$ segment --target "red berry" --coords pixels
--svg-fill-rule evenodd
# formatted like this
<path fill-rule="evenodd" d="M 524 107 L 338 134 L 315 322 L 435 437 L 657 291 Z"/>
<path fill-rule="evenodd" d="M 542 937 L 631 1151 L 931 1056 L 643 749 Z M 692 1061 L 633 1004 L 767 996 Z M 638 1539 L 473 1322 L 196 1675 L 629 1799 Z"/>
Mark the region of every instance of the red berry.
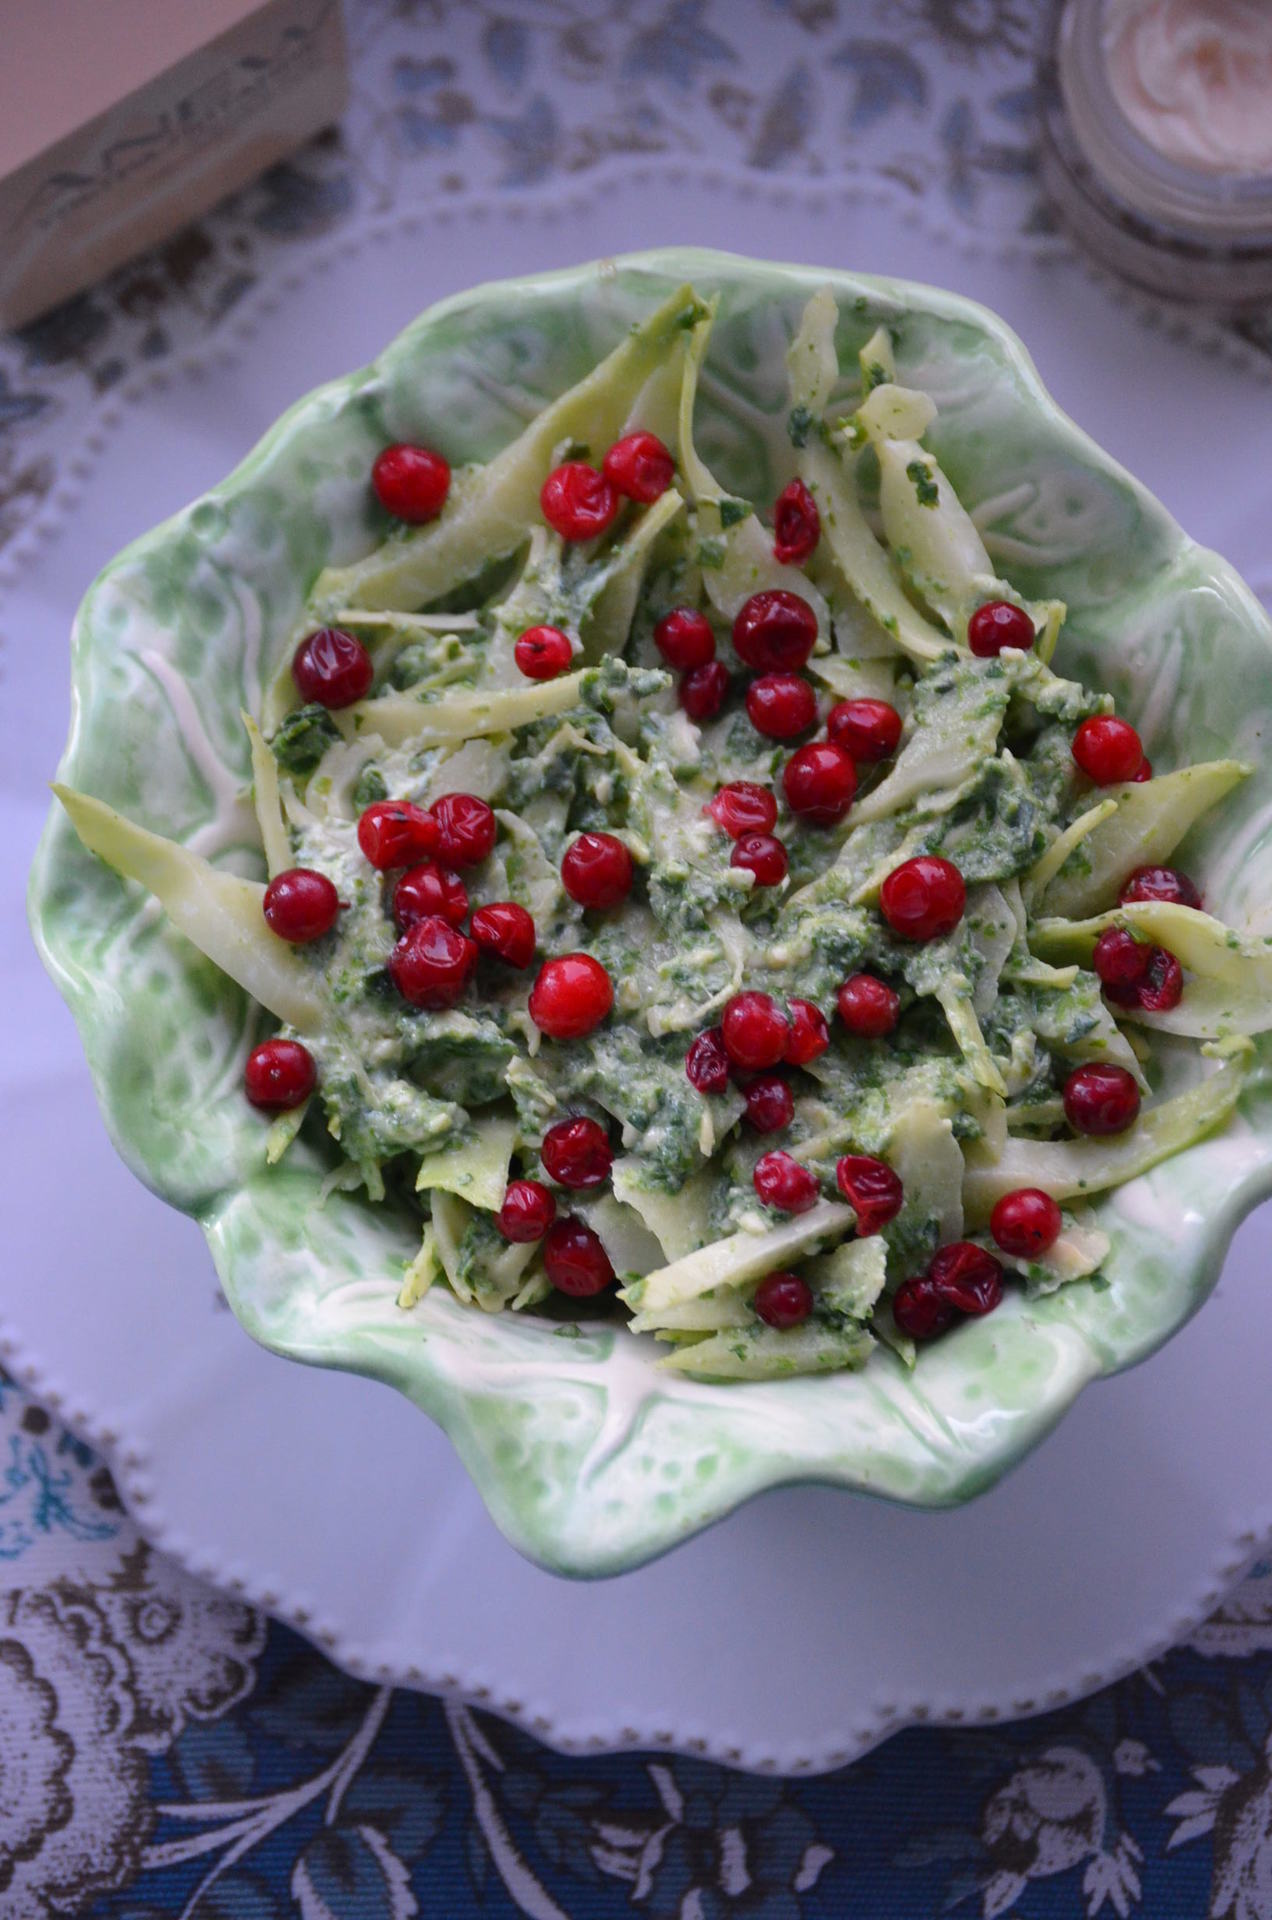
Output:
<path fill-rule="evenodd" d="M 675 470 L 673 455 L 653 433 L 639 431 L 628 435 L 613 444 L 605 455 L 602 468 L 604 477 L 617 492 L 641 504 L 649 504 L 659 498 L 673 482 Z"/>
<path fill-rule="evenodd" d="M 780 1271 L 769 1274 L 757 1287 L 753 1304 L 757 1315 L 766 1325 L 784 1332 L 801 1324 L 809 1317 L 813 1306 L 813 1295 L 807 1282 L 800 1276 L 790 1272 Z"/>
<path fill-rule="evenodd" d="M 619 496 L 610 481 L 586 463 L 571 460 L 555 468 L 548 476 L 541 489 L 540 504 L 544 519 L 564 540 L 577 542 L 589 540 L 605 532 L 619 511 Z"/>
<path fill-rule="evenodd" d="M 904 1189 L 900 1178 L 886 1162 L 868 1155 L 845 1155 L 836 1164 L 836 1179 L 840 1192 L 857 1214 L 856 1233 L 859 1238 L 869 1237 L 877 1233 L 899 1213 L 904 1199 Z"/>
<path fill-rule="evenodd" d="M 522 632 L 514 646 L 515 664 L 525 676 L 537 682 L 554 679 L 567 670 L 573 660 L 573 649 L 568 635 L 560 628 L 549 625 L 532 626 Z"/>
<path fill-rule="evenodd" d="M 1140 1094 L 1134 1078 L 1126 1069 L 1116 1065 L 1093 1064 L 1077 1068 L 1068 1076 L 1063 1091 L 1063 1101 L 1066 1117 L 1075 1131 L 1087 1135 L 1102 1136 L 1122 1133 L 1134 1123 L 1140 1109 Z"/>
<path fill-rule="evenodd" d="M 414 1007 L 440 1012 L 454 1005 L 461 996 L 475 966 L 479 952 L 475 944 L 439 915 L 417 920 L 402 936 L 390 955 L 388 965 L 390 976 L 403 998 Z"/>
<path fill-rule="evenodd" d="M 530 994 L 528 1006 L 531 1018 L 541 1030 L 556 1039 L 575 1039 L 589 1033 L 607 1017 L 613 1005 L 613 986 L 606 968 L 590 955 L 576 952 L 548 960 L 541 966 Z"/>
<path fill-rule="evenodd" d="M 481 950 L 517 969 L 523 969 L 531 963 L 535 951 L 537 936 L 534 919 L 527 909 L 515 902 L 494 902 L 475 910 L 470 924 L 472 937 Z"/>
<path fill-rule="evenodd" d="M 832 707 L 827 717 L 828 738 L 847 752 L 855 763 L 873 764 L 893 755 L 899 743 L 903 725 L 900 712 L 883 700 L 861 698 L 841 701 Z"/>
<path fill-rule="evenodd" d="M 982 1247 L 970 1242 L 954 1242 L 939 1248 L 929 1264 L 927 1276 L 940 1297 L 959 1312 L 976 1317 L 988 1313 L 998 1306 L 1002 1298 L 1003 1270 L 998 1260 Z"/>
<path fill-rule="evenodd" d="M 968 641 L 972 653 L 980 658 L 996 657 L 1004 648 L 1028 650 L 1033 646 L 1036 636 L 1033 624 L 1025 610 L 1009 602 L 996 601 L 982 604 L 971 616 L 968 623 Z"/>
<path fill-rule="evenodd" d="M 1137 771 L 1131 777 L 1132 783 L 1139 784 L 1151 780 L 1153 776 L 1153 768 L 1152 763 L 1148 757 L 1144 756 Z"/>
<path fill-rule="evenodd" d="M 1104 984 L 1103 989 L 1104 997 L 1110 1004 L 1125 1008 L 1137 1008 L 1141 1005 L 1139 985 L 1134 983 L 1113 983 Z"/>
<path fill-rule="evenodd" d="M 566 850 L 561 862 L 561 877 L 565 890 L 575 902 L 586 908 L 605 909 L 617 906 L 627 897 L 633 884 L 634 870 L 631 853 L 625 844 L 614 836 L 603 832 L 587 832 L 579 835 Z"/>
<path fill-rule="evenodd" d="M 1045 1252 L 1057 1240 L 1062 1228 L 1062 1214 L 1059 1206 L 1049 1194 L 1037 1188 L 1022 1188 L 1003 1195 L 993 1208 L 990 1220 L 990 1232 L 1003 1252 L 1020 1259 L 1033 1259 Z"/>
<path fill-rule="evenodd" d="M 737 781 L 720 788 L 704 809 L 729 836 L 735 839 L 750 833 L 771 833 L 777 818 L 777 802 L 770 790 L 753 782 Z"/>
<path fill-rule="evenodd" d="M 805 1066 L 826 1051 L 829 1045 L 829 1030 L 825 1016 L 813 1003 L 796 997 L 788 1002 L 790 1029 L 783 1057 L 788 1065 Z"/>
<path fill-rule="evenodd" d="M 549 1176 L 560 1185 L 577 1190 L 584 1190 L 600 1185 L 609 1177 L 613 1157 L 606 1130 L 595 1119 L 579 1116 L 555 1124 L 545 1133 L 540 1149 L 542 1163 Z"/>
<path fill-rule="evenodd" d="M 828 826 L 837 823 L 849 811 L 856 789 L 856 776 L 853 761 L 843 749 L 831 742 L 814 741 L 798 749 L 783 770 L 783 790 L 791 810 L 813 825 Z"/>
<path fill-rule="evenodd" d="M 880 902 L 883 915 L 894 932 L 911 941 L 927 941 L 948 934 L 961 920 L 965 908 L 966 892 L 963 877 L 956 866 L 939 856 L 921 855 L 905 861 L 888 875 L 881 888 Z"/>
<path fill-rule="evenodd" d="M 1128 722 L 1111 715 L 1098 715 L 1086 719 L 1079 725 L 1072 742 L 1072 756 L 1079 768 L 1100 786 L 1133 780 L 1144 758 L 1142 745 L 1138 733 Z"/>
<path fill-rule="evenodd" d="M 602 1242 L 592 1228 L 576 1216 L 570 1215 L 556 1221 L 548 1231 L 544 1245 L 544 1266 L 549 1280 L 556 1289 L 573 1297 L 589 1297 L 600 1293 L 615 1281 L 614 1269 Z"/>
<path fill-rule="evenodd" d="M 517 1179 L 508 1184 L 502 1206 L 494 1218 L 496 1226 L 505 1239 L 515 1243 L 530 1243 L 542 1239 L 555 1218 L 556 1202 L 550 1190 L 540 1182 L 528 1179 Z"/>
<path fill-rule="evenodd" d="M 818 633 L 817 619 L 812 607 L 800 595 L 781 589 L 759 591 L 745 601 L 735 618 L 732 633 L 735 650 L 747 665 L 760 672 L 797 670 L 805 665 L 812 652 Z"/>
<path fill-rule="evenodd" d="M 802 480 L 795 478 L 780 493 L 774 505 L 774 557 L 781 564 L 800 564 L 810 557 L 817 545 L 820 535 L 820 516 L 815 500 Z"/>
<path fill-rule="evenodd" d="M 769 887 L 779 884 L 787 875 L 789 863 L 785 847 L 779 839 L 765 833 L 748 833 L 740 837 L 734 844 L 730 858 L 730 866 L 751 872 L 757 886 Z"/>
<path fill-rule="evenodd" d="M 393 916 L 399 928 L 405 931 L 422 919 L 429 917 L 439 917 L 456 926 L 462 923 L 468 912 L 469 905 L 467 891 L 458 876 L 432 861 L 411 867 L 402 875 L 393 891 L 392 904 Z"/>
<path fill-rule="evenodd" d="M 758 1132 L 767 1134 L 781 1130 L 790 1124 L 794 1114 L 794 1100 L 789 1085 L 778 1073 L 767 1073 L 759 1076 L 745 1088 L 746 1117 L 750 1125 Z"/>
<path fill-rule="evenodd" d="M 444 794 L 433 802 L 429 810 L 438 825 L 438 857 L 449 866 L 458 868 L 479 864 L 489 856 L 495 844 L 497 824 L 493 811 L 486 801 L 472 794 L 460 792 Z"/>
<path fill-rule="evenodd" d="M 686 1055 L 686 1075 L 696 1090 L 705 1095 L 721 1093 L 727 1089 L 730 1076 L 730 1066 L 721 1029 L 717 1027 L 706 1030 L 695 1038 Z"/>
<path fill-rule="evenodd" d="M 250 1103 L 263 1111 L 286 1111 L 301 1105 L 314 1089 L 317 1077 L 316 1066 L 312 1055 L 301 1042 L 277 1036 L 259 1044 L 249 1054 L 245 1068 L 245 1092 Z"/>
<path fill-rule="evenodd" d="M 345 708 L 364 698 L 372 685 L 374 668 L 369 652 L 356 637 L 338 628 L 324 627 L 311 632 L 299 645 L 293 657 L 292 675 L 302 699 L 336 710 Z"/>
<path fill-rule="evenodd" d="M 382 506 L 398 519 L 411 524 L 421 524 L 433 520 L 441 511 L 447 497 L 451 476 L 449 464 L 441 455 L 423 447 L 400 442 L 387 448 L 377 458 L 372 469 L 373 488 Z"/>
<path fill-rule="evenodd" d="M 386 800 L 374 802 L 365 809 L 358 821 L 357 836 L 360 848 L 370 863 L 379 870 L 408 865 L 432 854 L 438 846 L 439 826 L 433 815 L 411 802 Z"/>
<path fill-rule="evenodd" d="M 336 887 L 326 875 L 308 868 L 293 868 L 277 874 L 266 888 L 263 900 L 263 911 L 266 922 L 276 935 L 292 943 L 305 943 L 320 937 L 331 929 L 341 908 Z"/>
<path fill-rule="evenodd" d="M 715 634 L 709 621 L 703 613 L 689 607 L 678 607 L 662 616 L 656 624 L 653 636 L 656 647 L 668 666 L 677 671 L 686 671 L 705 665 L 714 659 L 716 648 Z"/>
<path fill-rule="evenodd" d="M 744 1070 L 757 1071 L 776 1066 L 783 1058 L 789 1035 L 787 1019 L 775 1002 L 767 993 L 748 991 L 733 996 L 724 1006 L 721 1025 L 724 1046 L 730 1062 Z"/>
<path fill-rule="evenodd" d="M 1202 903 L 1201 895 L 1191 879 L 1177 870 L 1164 866 L 1142 866 L 1134 869 L 1122 886 L 1118 899 L 1122 905 L 1138 901 L 1162 901 L 1200 910 Z"/>
<path fill-rule="evenodd" d="M 757 1195 L 763 1204 L 781 1212 L 796 1214 L 803 1213 L 815 1205 L 819 1197 L 819 1188 L 816 1175 L 786 1152 L 779 1149 L 764 1154 L 756 1164 L 753 1173 L 753 1184 Z"/>
<path fill-rule="evenodd" d="M 730 678 L 727 669 L 721 661 L 713 659 L 692 668 L 682 675 L 678 691 L 679 704 L 689 717 L 699 723 L 712 718 L 720 711 L 729 692 Z"/>
<path fill-rule="evenodd" d="M 816 697 L 810 684 L 798 675 L 791 673 L 773 673 L 757 677 L 748 688 L 745 699 L 747 713 L 755 729 L 766 737 L 781 740 L 791 739 L 815 725 L 817 718 Z"/>
<path fill-rule="evenodd" d="M 1155 946 L 1151 951 L 1149 966 L 1145 978 L 1138 986 L 1138 999 L 1140 1007 L 1149 1012 L 1167 1012 L 1179 1004 L 1183 993 L 1183 976 L 1180 964 L 1176 957 L 1163 948 Z"/>
<path fill-rule="evenodd" d="M 926 1274 L 905 1280 L 892 1298 L 893 1315 L 898 1329 L 912 1340 L 921 1341 L 938 1336 L 952 1326 L 956 1311 L 940 1294 L 931 1279 Z"/>
<path fill-rule="evenodd" d="M 877 1038 L 892 1033 L 898 1021 L 900 1004 L 899 994 L 881 979 L 868 973 L 856 973 L 848 978 L 838 990 L 837 1005 L 840 1017 L 848 1031 L 863 1037 Z"/>
<path fill-rule="evenodd" d="M 1153 949 L 1149 944 L 1139 941 L 1129 931 L 1115 927 L 1105 929 L 1096 941 L 1092 958 L 1093 970 L 1104 985 L 1135 985 L 1146 975 Z"/>

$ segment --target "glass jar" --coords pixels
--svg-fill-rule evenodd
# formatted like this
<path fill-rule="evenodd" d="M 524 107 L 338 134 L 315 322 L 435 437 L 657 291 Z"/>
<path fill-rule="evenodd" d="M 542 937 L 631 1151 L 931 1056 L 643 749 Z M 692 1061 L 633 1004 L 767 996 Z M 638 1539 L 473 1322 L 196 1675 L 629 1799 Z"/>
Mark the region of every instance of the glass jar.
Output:
<path fill-rule="evenodd" d="M 1180 19 L 1179 0 L 1059 0 L 1039 72 L 1042 175 L 1045 187 L 1076 238 L 1108 268 L 1162 297 L 1234 310 L 1265 306 L 1272 293 L 1272 160 L 1262 143 L 1272 144 L 1272 69 L 1269 65 L 1266 124 L 1259 103 L 1264 67 L 1247 63 L 1246 77 L 1257 89 L 1241 101 L 1243 120 L 1213 118 L 1235 110 L 1223 97 L 1223 70 L 1213 59 L 1207 72 L 1204 43 L 1171 112 L 1155 127 L 1154 100 L 1127 97 L 1128 70 L 1113 67 L 1111 53 L 1129 19 L 1147 33 Z M 1213 22 L 1214 48 L 1222 58 L 1226 16 L 1231 28 L 1234 7 L 1219 0 L 1188 0 L 1191 24 Z M 1245 136 L 1248 151 L 1224 152 L 1227 131 Z M 1217 143 L 1204 141 L 1206 115 L 1219 136 Z M 1272 0 L 1248 0 L 1252 4 L 1272 10 Z M 1259 33 L 1262 19 L 1246 15 Z M 1169 44 L 1149 51 L 1170 55 Z"/>

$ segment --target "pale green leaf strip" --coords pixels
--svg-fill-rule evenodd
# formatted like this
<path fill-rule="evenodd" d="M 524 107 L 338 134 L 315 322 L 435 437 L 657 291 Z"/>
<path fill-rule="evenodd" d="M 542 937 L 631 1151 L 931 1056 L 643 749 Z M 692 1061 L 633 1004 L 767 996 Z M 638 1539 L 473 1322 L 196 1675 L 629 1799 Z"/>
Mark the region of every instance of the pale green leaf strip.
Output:
<path fill-rule="evenodd" d="M 612 1167 L 611 1185 L 617 1198 L 635 1210 L 660 1243 L 666 1260 L 675 1261 L 704 1245 L 710 1236 L 709 1221 L 711 1194 L 710 1180 L 704 1175 L 692 1175 L 675 1194 L 641 1184 L 642 1163 L 632 1155 L 617 1160 Z"/>
<path fill-rule="evenodd" d="M 470 1136 L 425 1156 L 420 1163 L 415 1184 L 417 1191 L 447 1190 L 480 1209 L 494 1213 L 501 1207 L 507 1187 L 509 1162 L 516 1143 L 516 1121 L 492 1116 L 476 1120 Z"/>
<path fill-rule="evenodd" d="M 310 1097 L 298 1106 L 279 1114 L 271 1125 L 266 1142 L 265 1164 L 273 1166 L 282 1159 L 298 1135 L 311 1103 Z"/>
<path fill-rule="evenodd" d="M 875 381 L 875 368 L 880 369 L 887 383 L 895 382 L 896 371 L 894 351 L 890 333 L 886 326 L 881 324 L 868 339 L 859 353 L 859 360 L 863 389 L 868 390 Z"/>
<path fill-rule="evenodd" d="M 899 1116 L 888 1149 L 888 1158 L 902 1181 L 904 1196 L 902 1223 L 937 1219 L 942 1242 L 960 1239 L 962 1231 L 962 1194 L 965 1168 L 962 1149 L 955 1138 L 950 1117 L 930 1098 L 919 1097 L 908 1103 Z"/>
<path fill-rule="evenodd" d="M 552 680 L 486 692 L 454 693 L 427 704 L 400 693 L 382 695 L 341 711 L 335 717 L 343 732 L 375 735 L 391 748 L 409 743 L 420 746 L 451 745 L 480 736 L 498 735 L 564 712 L 580 703 L 584 668 Z"/>
<path fill-rule="evenodd" d="M 922 662 L 933 661 L 951 646 L 950 640 L 916 611 L 893 572 L 887 555 L 864 517 L 851 472 L 838 455 L 811 436 L 799 456 L 799 472 L 817 501 L 822 525 L 822 543 L 850 592 L 908 656 Z"/>
<path fill-rule="evenodd" d="M 1241 935 L 1204 912 L 1166 901 L 1134 902 L 1084 921 L 1040 919 L 1031 931 L 1031 939 L 1043 954 L 1088 960 L 1102 931 L 1117 926 L 1173 954 L 1185 971 L 1184 993 L 1177 1007 L 1157 1014 L 1138 1009 L 1119 1009 L 1120 1016 L 1160 1031 L 1201 1039 L 1216 1039 L 1232 1034 L 1251 1035 L 1272 1030 L 1272 945 Z"/>
<path fill-rule="evenodd" d="M 884 533 L 893 552 L 905 556 L 905 568 L 923 599 L 960 641 L 964 641 L 968 614 L 984 595 L 981 584 L 993 579 L 993 566 L 973 521 L 935 460 L 915 439 L 878 440 L 876 444 L 880 470 L 880 509 Z"/>
<path fill-rule="evenodd" d="M 748 1327 L 756 1319 L 751 1302 L 752 1288 L 723 1288 L 671 1307 L 636 1315 L 629 1324 L 633 1333 L 651 1332 L 658 1335 L 694 1333 L 705 1334 L 728 1328 Z"/>
<path fill-rule="evenodd" d="M 979 1159 L 976 1148 L 970 1149 L 964 1185 L 964 1205 L 972 1222 L 985 1222 L 998 1198 L 1019 1187 L 1039 1187 L 1058 1200 L 1087 1196 L 1124 1184 L 1204 1137 L 1228 1117 L 1240 1095 L 1246 1072 L 1245 1056 L 1233 1056 L 1194 1088 L 1144 1111 L 1124 1135 L 1044 1143 L 1014 1137 L 992 1162 Z"/>
<path fill-rule="evenodd" d="M 473 1211 L 466 1203 L 445 1189 L 438 1189 L 432 1196 L 431 1205 L 435 1252 L 451 1289 L 464 1304 L 473 1304 L 473 1294 L 460 1272 L 460 1244 Z"/>
<path fill-rule="evenodd" d="M 251 756 L 254 806 L 260 827 L 268 872 L 271 878 L 293 866 L 292 853 L 281 801 L 277 763 L 253 719 L 245 711 L 241 716 L 249 741 Z"/>
<path fill-rule="evenodd" d="M 619 1296 L 631 1307 L 647 1314 L 665 1306 L 677 1305 L 719 1286 L 741 1287 L 792 1261 L 824 1241 L 843 1236 L 855 1222 L 854 1210 L 841 1204 L 822 1200 L 807 1212 L 759 1233 L 741 1232 L 699 1248 L 633 1284 Z"/>
<path fill-rule="evenodd" d="M 838 375 L 838 358 L 834 344 L 839 312 L 830 287 L 822 287 L 808 300 L 787 353 L 788 389 L 792 407 L 804 407 L 815 420 L 824 412 Z"/>
<path fill-rule="evenodd" d="M 1118 799 L 1106 797 L 1080 815 L 1053 840 L 1022 880 L 1022 893 L 1030 907 L 1043 894 L 1075 849 L 1118 809 Z"/>
<path fill-rule="evenodd" d="M 874 387 L 852 418 L 862 435 L 878 448 L 885 441 L 918 442 L 934 421 L 938 413 L 935 404 L 926 393 L 887 382 Z"/>
<path fill-rule="evenodd" d="M 685 503 L 678 490 L 669 487 L 642 515 L 625 541 L 614 550 L 601 574 L 590 609 L 583 618 L 581 630 L 585 658 L 592 663 L 607 653 L 620 653 L 627 641 L 654 545 L 659 536 L 684 509 Z"/>
<path fill-rule="evenodd" d="M 885 1287 L 887 1268 L 887 1244 L 882 1235 L 876 1234 L 862 1239 L 846 1239 L 829 1252 L 808 1261 L 802 1268 L 804 1276 L 823 1305 L 849 1318 L 865 1320 Z M 961 1187 L 962 1163 L 960 1155 L 958 1178 Z M 958 1218 L 961 1224 L 961 1197 Z M 957 1231 L 948 1237 L 958 1238 Z"/>
<path fill-rule="evenodd" d="M 396 1303 L 403 1310 L 409 1309 L 425 1296 L 442 1271 L 437 1251 L 433 1227 L 431 1223 L 425 1226 L 420 1250 L 406 1269 Z"/>
<path fill-rule="evenodd" d="M 156 897 L 175 926 L 218 967 L 272 1013 L 301 1032 L 314 1031 L 324 1022 L 324 1007 L 310 971 L 290 946 L 271 931 L 263 918 L 264 886 L 220 869 L 184 847 L 140 827 L 100 801 L 58 784 L 53 787 L 85 847 L 125 876 L 139 882 Z"/>
<path fill-rule="evenodd" d="M 1107 907 L 1130 872 L 1139 865 L 1164 864 L 1197 820 L 1250 774 L 1251 768 L 1233 759 L 1195 764 L 1145 782 L 1127 784 L 1110 790 L 1104 804 L 1113 801 L 1114 811 L 1096 824 L 1067 868 L 1061 867 L 1034 894 L 1045 913 L 1075 919 Z"/>
<path fill-rule="evenodd" d="M 864 1365 L 875 1344 L 870 1332 L 854 1325 L 842 1329 L 811 1320 L 796 1328 L 782 1333 L 756 1320 L 748 1329 L 725 1330 L 695 1344 L 679 1346 L 660 1360 L 659 1367 L 694 1377 L 742 1380 L 774 1380 L 796 1376 L 858 1368 Z"/>

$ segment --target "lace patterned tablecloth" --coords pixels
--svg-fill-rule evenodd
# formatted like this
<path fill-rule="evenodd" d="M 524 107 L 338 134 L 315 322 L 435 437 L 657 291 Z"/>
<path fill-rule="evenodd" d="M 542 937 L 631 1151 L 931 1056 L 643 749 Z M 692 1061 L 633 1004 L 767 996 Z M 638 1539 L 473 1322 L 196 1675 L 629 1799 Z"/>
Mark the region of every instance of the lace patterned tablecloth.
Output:
<path fill-rule="evenodd" d="M 418 1915 L 648 1916 L 650 1920 L 907 1920 L 938 1913 L 1268 1920 L 1272 1906 L 1272 1565 L 1259 1564 L 1191 1644 L 1083 1704 L 996 1730 L 911 1730 L 841 1773 L 801 1781 L 755 1778 L 671 1755 L 565 1759 L 471 1708 L 351 1681 L 288 1630 L 197 1582 L 148 1547 L 119 1505 L 108 1472 L 76 1437 L 0 1375 L 0 1915 L 235 1920 L 401 1920 Z M 771 172 L 874 175 L 951 227 L 1025 248 L 1054 244 L 1030 145 L 1030 75 L 1044 8 L 1023 0 L 469 0 L 403 0 L 351 9 L 355 96 L 345 125 L 140 262 L 0 346 L 0 556 L 68 468 L 95 398 L 138 368 L 208 339 L 255 284 L 324 234 L 417 196 L 555 183 L 627 154 L 681 153 Z M 1250 322 L 1246 343 L 1267 348 L 1272 329 Z M 992 1620 L 951 1622 L 951 1631 L 993 1633 Z"/>

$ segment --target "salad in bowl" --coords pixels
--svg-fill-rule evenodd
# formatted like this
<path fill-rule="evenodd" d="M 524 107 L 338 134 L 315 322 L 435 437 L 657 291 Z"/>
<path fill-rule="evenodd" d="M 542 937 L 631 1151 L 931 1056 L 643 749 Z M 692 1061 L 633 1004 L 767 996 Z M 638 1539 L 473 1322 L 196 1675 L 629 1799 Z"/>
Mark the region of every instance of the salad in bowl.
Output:
<path fill-rule="evenodd" d="M 1016 341 L 981 309 L 926 289 L 672 252 L 479 291 L 428 313 L 371 368 L 302 402 L 228 483 L 120 558 L 87 597 L 76 638 L 77 719 L 32 890 L 37 935 L 82 1024 L 112 1130 L 146 1179 L 203 1220 L 232 1305 L 252 1333 L 285 1353 L 386 1378 L 443 1421 L 515 1543 L 564 1572 L 633 1565 L 773 1481 L 814 1476 L 931 1504 L 987 1485 L 1057 1418 L 1085 1380 L 1151 1351 L 1205 1295 L 1235 1220 L 1266 1183 L 1262 1036 L 1272 1025 L 1259 738 L 1272 701 L 1268 625 L 1241 585 L 1054 410 Z"/>

